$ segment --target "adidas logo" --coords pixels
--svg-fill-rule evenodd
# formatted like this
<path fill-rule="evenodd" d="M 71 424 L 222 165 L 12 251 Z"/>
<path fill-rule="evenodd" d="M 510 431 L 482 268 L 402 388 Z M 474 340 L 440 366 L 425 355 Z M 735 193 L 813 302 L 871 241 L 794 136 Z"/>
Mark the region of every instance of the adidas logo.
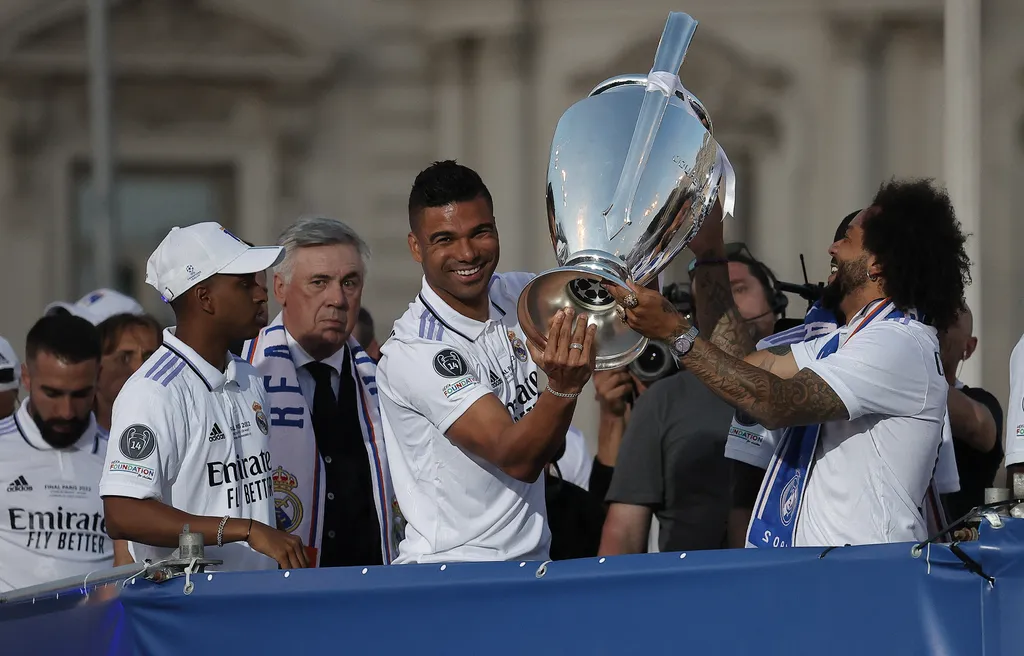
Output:
<path fill-rule="evenodd" d="M 213 428 L 212 428 L 208 437 L 209 442 L 214 442 L 226 439 L 225 438 L 225 435 L 217 423 L 214 423 Z"/>
<path fill-rule="evenodd" d="M 24 476 L 22 475 L 9 484 L 7 488 L 7 492 L 20 492 L 31 491 L 34 489 L 28 483 Z"/>

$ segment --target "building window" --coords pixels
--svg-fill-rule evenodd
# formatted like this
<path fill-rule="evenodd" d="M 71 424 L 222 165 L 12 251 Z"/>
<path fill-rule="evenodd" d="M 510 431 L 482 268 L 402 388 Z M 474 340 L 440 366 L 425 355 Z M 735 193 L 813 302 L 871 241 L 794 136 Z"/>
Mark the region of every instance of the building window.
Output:
<path fill-rule="evenodd" d="M 232 230 L 235 222 L 235 175 L 232 166 L 205 167 L 122 167 L 117 176 L 114 202 L 116 243 L 112 251 L 117 259 L 115 266 L 115 289 L 136 298 L 151 313 L 166 324 L 172 323 L 173 316 L 154 289 L 145 284 L 146 263 L 151 253 L 172 227 L 214 220 Z M 72 279 L 68 283 L 72 298 L 78 298 L 97 287 L 95 260 L 95 218 L 92 214 L 92 187 L 89 165 L 82 163 L 74 166 L 72 181 L 74 194 L 73 217 L 74 226 Z"/>

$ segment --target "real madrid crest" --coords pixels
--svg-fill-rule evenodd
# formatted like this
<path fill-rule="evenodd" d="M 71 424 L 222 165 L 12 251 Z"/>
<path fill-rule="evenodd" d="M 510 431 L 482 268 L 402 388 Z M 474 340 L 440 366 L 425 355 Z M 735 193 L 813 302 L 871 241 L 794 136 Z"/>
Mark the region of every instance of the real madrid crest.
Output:
<path fill-rule="evenodd" d="M 291 533 L 300 525 L 303 517 L 303 508 L 300 498 L 293 490 L 299 485 L 295 476 L 278 466 L 272 473 L 272 480 L 274 492 L 275 512 L 277 522 L 282 530 Z"/>
<path fill-rule="evenodd" d="M 520 340 L 513 330 L 509 330 L 507 334 L 512 346 L 515 355 L 518 360 L 525 363 L 528 359 L 528 352 L 522 340 Z"/>
<path fill-rule="evenodd" d="M 255 413 L 255 418 L 257 426 L 264 435 L 268 435 L 269 425 L 266 416 L 262 410 L 262 406 L 257 402 L 253 402 L 252 407 Z"/>

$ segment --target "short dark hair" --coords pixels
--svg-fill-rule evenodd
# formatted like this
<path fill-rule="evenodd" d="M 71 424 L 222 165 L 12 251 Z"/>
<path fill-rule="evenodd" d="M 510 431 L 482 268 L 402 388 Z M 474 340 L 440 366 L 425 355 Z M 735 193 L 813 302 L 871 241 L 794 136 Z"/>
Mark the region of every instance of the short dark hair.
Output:
<path fill-rule="evenodd" d="M 414 232 L 418 225 L 418 221 L 424 209 L 443 206 L 452 203 L 471 201 L 482 196 L 493 213 L 493 201 L 489 191 L 479 175 L 471 169 L 459 164 L 454 160 L 435 161 L 416 176 L 409 196 L 408 209 L 410 227 Z"/>
<path fill-rule="evenodd" d="M 365 308 L 361 307 L 358 316 L 354 332 L 357 340 L 364 349 L 370 344 L 374 337 L 374 325 L 372 317 Z"/>
<path fill-rule="evenodd" d="M 863 210 L 859 209 L 847 215 L 838 226 L 833 241 L 833 243 L 837 242 L 843 239 L 845 236 L 849 227 L 853 220 Z"/>
<path fill-rule="evenodd" d="M 47 352 L 66 363 L 75 364 L 90 360 L 99 360 L 101 356 L 99 330 L 88 320 L 69 314 L 55 314 L 40 318 L 29 331 L 26 340 L 26 360 L 34 360 L 40 352 Z"/>
<path fill-rule="evenodd" d="M 964 290 L 971 280 L 970 272 L 971 262 L 965 250 L 966 239 L 947 193 L 927 180 L 890 181 L 880 187 L 871 205 L 879 210 L 865 217 L 862 227 L 864 248 L 874 256 L 880 267 L 886 293 L 899 309 L 914 309 L 921 313 L 921 321 L 941 331 L 953 325 L 965 305 Z"/>
<path fill-rule="evenodd" d="M 154 331 L 160 340 L 162 333 L 162 328 L 155 318 L 147 314 L 140 315 L 129 313 L 122 313 L 109 317 L 97 326 L 101 345 L 101 351 L 103 355 L 109 355 L 114 351 L 122 335 L 127 328 L 138 327 L 145 328 Z"/>

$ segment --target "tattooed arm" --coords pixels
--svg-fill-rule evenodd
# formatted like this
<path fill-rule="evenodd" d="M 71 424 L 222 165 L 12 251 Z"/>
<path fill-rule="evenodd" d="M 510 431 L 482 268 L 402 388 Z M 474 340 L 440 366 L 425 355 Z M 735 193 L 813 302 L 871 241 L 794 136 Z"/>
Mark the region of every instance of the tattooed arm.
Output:
<path fill-rule="evenodd" d="M 698 338 L 689 354 L 682 359 L 684 365 L 717 395 L 738 410 L 746 412 L 766 428 L 773 430 L 784 427 L 816 424 L 850 417 L 845 404 L 827 383 L 811 370 L 803 368 L 787 379 L 752 364 L 731 356 L 708 341 Z"/>
<path fill-rule="evenodd" d="M 697 234 L 688 245 L 698 260 L 709 263 L 695 267 L 692 273 L 692 283 L 698 323 L 705 335 L 710 335 L 713 343 L 736 357 L 743 357 L 753 351 L 755 346 L 752 329 L 740 316 L 733 298 L 725 252 L 723 214 L 721 204 L 716 203 Z"/>
<path fill-rule="evenodd" d="M 799 370 L 790 345 L 771 346 L 764 350 L 752 352 L 744 358 L 745 362 L 774 374 L 780 378 L 785 379 L 791 378 L 797 374 Z"/>
<path fill-rule="evenodd" d="M 698 266 L 693 272 L 694 281 L 693 286 L 699 326 L 714 326 L 710 339 L 712 343 L 735 357 L 743 357 L 754 351 L 755 345 L 752 328 L 740 315 L 733 299 L 727 264 L 709 264 L 702 266 Z M 699 259 L 709 259 L 707 256 Z"/>

